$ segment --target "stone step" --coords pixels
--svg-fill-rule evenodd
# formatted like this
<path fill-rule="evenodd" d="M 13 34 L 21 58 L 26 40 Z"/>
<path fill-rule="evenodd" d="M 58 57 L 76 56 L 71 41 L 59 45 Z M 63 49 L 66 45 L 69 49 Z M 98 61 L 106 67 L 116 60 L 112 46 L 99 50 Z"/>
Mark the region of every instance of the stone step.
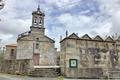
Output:
<path fill-rule="evenodd" d="M 41 69 L 35 69 L 35 70 L 30 72 L 29 75 L 29 76 L 38 77 L 58 77 L 60 74 L 61 73 L 57 71 L 60 71 L 55 69 L 50 68 L 52 69 L 46 68 L 45 69 L 43 68 Z"/>

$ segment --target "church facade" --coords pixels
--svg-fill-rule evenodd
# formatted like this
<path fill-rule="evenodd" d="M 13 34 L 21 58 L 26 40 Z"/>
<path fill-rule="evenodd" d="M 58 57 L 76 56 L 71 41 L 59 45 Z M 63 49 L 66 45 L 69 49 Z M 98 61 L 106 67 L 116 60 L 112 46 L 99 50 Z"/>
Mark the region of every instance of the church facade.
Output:
<path fill-rule="evenodd" d="M 45 14 L 40 11 L 40 8 L 38 8 L 36 12 L 35 10 L 32 14 L 32 26 L 30 27 L 30 31 L 28 31 L 19 35 L 17 41 L 17 52 L 16 59 L 30 59 L 33 64 L 33 65 L 48 66 L 48 65 L 51 66 L 56 65 L 56 62 L 53 60 L 56 58 L 55 54 L 56 56 L 56 51 L 54 45 L 55 41 L 47 36 L 45 34 L 44 19 Z M 54 59 L 51 59 L 52 58 Z"/>
<path fill-rule="evenodd" d="M 29 73 L 30 75 L 35 73 L 38 77 L 39 75 L 38 72 L 41 72 L 41 68 L 44 69 L 44 68 L 46 69 L 40 76 L 44 76 L 47 70 L 52 73 L 53 73 L 52 69 L 53 67 L 56 68 L 56 67 L 59 68 L 59 66 L 57 66 L 58 62 L 58 56 L 57 51 L 54 45 L 55 41 L 47 36 L 45 34 L 44 20 L 45 14 L 41 11 L 39 7 L 38 6 L 37 11 L 33 11 L 32 16 L 32 26 L 30 26 L 30 30 L 21 34 L 19 34 L 17 40 L 17 44 L 6 45 L 6 52 L 4 56 L 4 64 L 5 62 L 3 69 L 5 72 L 12 73 Z M 51 74 L 49 74 L 45 76 L 49 76 Z M 39 69 L 37 73 L 37 71 L 36 69 Z M 13 58 L 14 56 L 14 60 Z"/>

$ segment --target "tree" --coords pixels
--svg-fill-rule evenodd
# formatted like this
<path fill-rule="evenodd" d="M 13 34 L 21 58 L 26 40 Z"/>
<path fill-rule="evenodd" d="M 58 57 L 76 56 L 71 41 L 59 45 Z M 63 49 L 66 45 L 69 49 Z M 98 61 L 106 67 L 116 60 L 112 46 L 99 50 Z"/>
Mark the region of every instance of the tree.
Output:
<path fill-rule="evenodd" d="M 3 60 L 4 54 L 2 53 L 0 53 L 0 66 Z"/>

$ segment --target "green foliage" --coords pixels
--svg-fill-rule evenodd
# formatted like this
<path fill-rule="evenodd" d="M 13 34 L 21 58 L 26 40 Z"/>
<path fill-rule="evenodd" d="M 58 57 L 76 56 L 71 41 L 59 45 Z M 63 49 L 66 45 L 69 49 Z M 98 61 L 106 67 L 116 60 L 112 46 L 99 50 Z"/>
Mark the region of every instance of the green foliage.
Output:
<path fill-rule="evenodd" d="M 59 80 L 64 80 L 64 77 L 63 76 L 59 76 L 58 79 Z"/>
<path fill-rule="evenodd" d="M 0 50 L 0 66 L 3 60 L 4 55 Z"/>

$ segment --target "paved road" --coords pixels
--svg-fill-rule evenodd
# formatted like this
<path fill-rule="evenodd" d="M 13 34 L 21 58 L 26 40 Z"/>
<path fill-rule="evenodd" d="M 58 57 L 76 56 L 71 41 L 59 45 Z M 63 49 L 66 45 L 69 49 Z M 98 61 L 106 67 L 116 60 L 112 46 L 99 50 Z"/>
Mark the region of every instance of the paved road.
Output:
<path fill-rule="evenodd" d="M 12 75 L 4 74 L 0 74 L 0 80 L 59 80 L 56 78 L 38 78 L 25 76 L 20 76 Z"/>
<path fill-rule="evenodd" d="M 10 80 L 10 79 L 2 77 L 0 77 L 0 80 Z"/>
<path fill-rule="evenodd" d="M 38 78 L 25 76 L 20 76 L 12 75 L 4 74 L 0 74 L 0 80 L 105 80 L 103 79 L 65 79 L 51 78 Z M 120 79 L 111 79 L 114 80 L 120 80 Z"/>
<path fill-rule="evenodd" d="M 57 80 L 59 79 L 51 78 L 21 78 L 11 77 L 13 78 L 7 77 L 8 78 L 4 77 L 0 77 L 0 80 Z"/>

